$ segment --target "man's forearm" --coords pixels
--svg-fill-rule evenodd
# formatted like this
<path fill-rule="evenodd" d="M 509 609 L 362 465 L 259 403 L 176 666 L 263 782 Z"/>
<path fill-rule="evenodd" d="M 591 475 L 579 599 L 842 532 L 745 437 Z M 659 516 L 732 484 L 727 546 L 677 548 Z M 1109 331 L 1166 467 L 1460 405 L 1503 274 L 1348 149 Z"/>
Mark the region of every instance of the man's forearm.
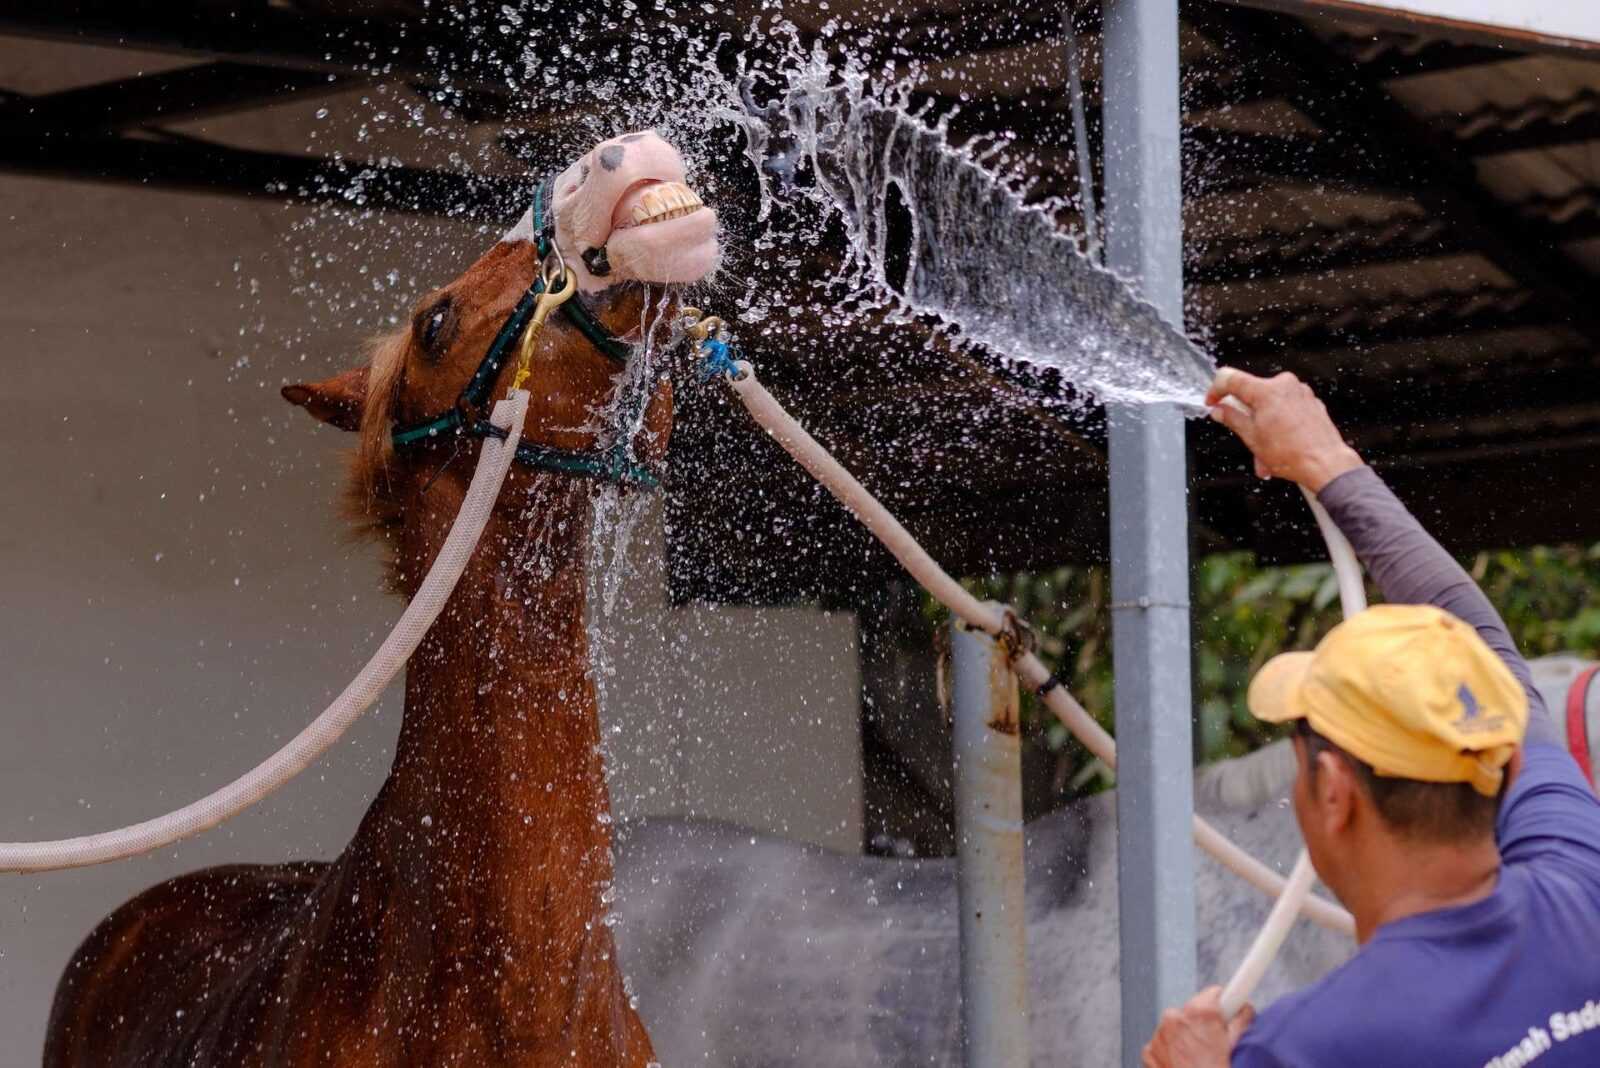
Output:
<path fill-rule="evenodd" d="M 1388 602 L 1432 605 L 1444 610 L 1473 626 L 1484 640 L 1503 659 L 1529 695 L 1529 740 L 1558 741 L 1558 735 L 1532 682 L 1531 673 L 1500 617 L 1476 583 L 1424 529 L 1370 467 L 1361 467 L 1342 474 L 1324 486 L 1318 498 L 1349 541 Z"/>

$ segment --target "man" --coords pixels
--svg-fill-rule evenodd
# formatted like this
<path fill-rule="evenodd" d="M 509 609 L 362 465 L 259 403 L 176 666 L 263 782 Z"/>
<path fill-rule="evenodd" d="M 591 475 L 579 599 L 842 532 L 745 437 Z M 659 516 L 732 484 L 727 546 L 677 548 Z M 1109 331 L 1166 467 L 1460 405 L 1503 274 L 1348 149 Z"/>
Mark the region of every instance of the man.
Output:
<path fill-rule="evenodd" d="M 1292 723 L 1298 772 L 1292 803 L 1317 874 L 1354 916 L 1360 949 L 1352 959 L 1304 991 L 1280 999 L 1259 1016 L 1223 1020 L 1216 987 L 1166 1014 L 1143 1055 L 1147 1068 L 1320 1068 L 1324 1066 L 1431 1068 L 1567 1068 L 1600 1066 L 1600 804 L 1565 751 L 1503 623 L 1473 581 L 1423 530 L 1341 437 L 1312 391 L 1287 374 L 1268 380 L 1224 369 L 1206 398 L 1214 414 L 1251 448 L 1258 476 L 1290 478 L 1315 494 L 1356 549 L 1387 601 L 1336 627 L 1312 653 L 1287 653 L 1268 663 L 1250 686 L 1249 707 L 1262 720 Z"/>

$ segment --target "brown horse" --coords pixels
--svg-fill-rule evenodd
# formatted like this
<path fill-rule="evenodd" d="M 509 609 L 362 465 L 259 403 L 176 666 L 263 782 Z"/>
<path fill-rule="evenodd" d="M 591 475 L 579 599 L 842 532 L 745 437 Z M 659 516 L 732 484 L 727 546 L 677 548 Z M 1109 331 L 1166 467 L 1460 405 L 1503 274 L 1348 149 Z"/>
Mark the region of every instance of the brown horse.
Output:
<path fill-rule="evenodd" d="M 408 664 L 404 719 L 393 768 L 346 850 L 333 862 L 225 866 L 180 877 L 140 894 L 101 923 L 72 958 L 57 992 L 43 1058 L 47 1067 L 134 1065 L 647 1065 L 653 1053 L 619 970 L 606 908 L 614 869 L 596 695 L 588 670 L 583 600 L 588 481 L 519 463 L 513 467 L 476 552 L 446 609 Z M 391 430 L 447 413 L 541 266 L 531 214 L 459 279 L 421 301 L 409 328 L 377 345 L 370 364 L 319 383 L 287 386 L 283 395 L 326 422 L 361 434 L 351 482 L 354 510 L 393 549 L 395 585 L 413 595 L 451 526 L 476 461 L 476 440 L 452 435 L 397 451 Z M 654 134 L 635 134 L 602 143 L 553 181 L 553 241 L 579 280 L 579 298 L 595 320 L 625 342 L 647 316 L 645 283 L 695 282 L 713 270 L 719 257 L 716 216 L 688 190 L 678 152 Z M 612 442 L 588 427 L 615 389 L 616 363 L 559 313 L 546 326 L 534 355 L 524 442 L 588 454 Z M 673 418 L 670 385 L 652 391 L 632 447 L 639 462 L 659 465 Z M 508 365 L 493 396 L 510 386 Z"/>

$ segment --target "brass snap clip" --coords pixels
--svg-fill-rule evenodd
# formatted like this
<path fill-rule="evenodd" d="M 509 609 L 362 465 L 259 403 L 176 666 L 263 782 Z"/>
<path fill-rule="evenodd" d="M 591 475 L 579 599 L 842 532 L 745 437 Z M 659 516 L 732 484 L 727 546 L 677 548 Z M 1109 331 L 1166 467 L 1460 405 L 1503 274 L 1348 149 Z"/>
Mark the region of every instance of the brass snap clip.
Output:
<path fill-rule="evenodd" d="M 558 268 L 560 272 L 560 288 L 555 288 L 552 284 L 554 280 L 548 262 L 544 270 L 545 291 L 540 294 L 534 313 L 523 333 L 520 343 L 518 365 L 511 387 L 512 391 L 521 390 L 531 371 L 531 358 L 538 338 L 550 314 L 563 304 L 575 294 L 577 285 L 576 275 L 561 262 Z"/>

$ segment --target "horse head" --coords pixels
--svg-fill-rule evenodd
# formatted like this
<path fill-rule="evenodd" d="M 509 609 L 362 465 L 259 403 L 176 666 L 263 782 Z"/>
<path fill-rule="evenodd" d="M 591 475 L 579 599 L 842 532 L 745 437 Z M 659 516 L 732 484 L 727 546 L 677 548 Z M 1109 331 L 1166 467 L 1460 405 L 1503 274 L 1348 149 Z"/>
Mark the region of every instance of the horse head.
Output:
<path fill-rule="evenodd" d="M 646 340 L 644 332 L 673 313 L 675 291 L 715 273 L 721 254 L 717 216 L 689 187 L 679 151 L 651 131 L 606 140 L 539 186 L 523 219 L 460 277 L 420 299 L 407 326 L 374 344 L 369 361 L 326 380 L 285 386 L 282 396 L 328 424 L 361 434 L 352 479 L 352 506 L 365 525 L 378 530 L 401 523 L 423 495 L 460 495 L 468 479 L 488 408 L 509 389 L 522 353 L 514 336 L 500 365 L 488 366 L 485 358 L 502 335 L 516 331 L 518 309 L 534 307 L 533 285 L 543 276 L 553 292 L 571 277 L 577 292 L 543 325 L 527 361 L 530 401 L 518 464 L 502 498 L 514 507 L 518 494 L 542 483 L 533 473 L 597 477 L 626 482 L 652 482 L 663 458 L 672 421 L 671 383 L 626 365 Z M 482 382 L 481 397 L 465 396 L 476 375 Z"/>

